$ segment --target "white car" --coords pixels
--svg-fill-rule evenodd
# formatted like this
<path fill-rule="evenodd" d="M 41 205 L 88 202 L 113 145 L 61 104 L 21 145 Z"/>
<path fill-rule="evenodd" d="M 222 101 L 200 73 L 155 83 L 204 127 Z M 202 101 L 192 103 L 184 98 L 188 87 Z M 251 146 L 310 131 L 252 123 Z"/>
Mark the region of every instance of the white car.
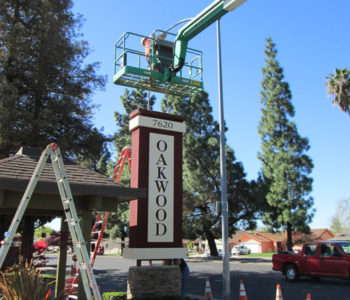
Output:
<path fill-rule="evenodd" d="M 234 255 L 241 255 L 250 254 L 251 252 L 251 250 L 245 246 L 241 245 L 242 246 L 236 246 L 232 248 L 231 254 Z"/>

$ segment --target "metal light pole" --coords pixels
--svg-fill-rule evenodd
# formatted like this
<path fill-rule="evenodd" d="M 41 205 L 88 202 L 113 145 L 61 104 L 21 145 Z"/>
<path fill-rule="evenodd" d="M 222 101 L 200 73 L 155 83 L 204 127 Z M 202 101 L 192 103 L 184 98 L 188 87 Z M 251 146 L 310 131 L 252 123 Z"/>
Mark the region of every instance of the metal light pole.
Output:
<path fill-rule="evenodd" d="M 219 106 L 220 120 L 220 162 L 221 184 L 221 206 L 222 228 L 223 252 L 223 299 L 230 300 L 230 284 L 229 253 L 228 240 L 229 236 L 228 227 L 228 214 L 227 191 L 226 168 L 225 143 L 225 132 L 222 85 L 222 75 L 220 29 L 220 17 L 229 12 L 234 10 L 245 2 L 247 0 L 216 0 L 199 14 L 195 17 L 190 19 L 189 23 L 182 27 L 178 33 L 174 46 L 174 62 L 173 70 L 175 73 L 182 68 L 186 54 L 188 41 L 216 21 L 217 23 L 217 41 L 218 77 Z M 164 34 L 166 35 L 167 31 Z"/>
<path fill-rule="evenodd" d="M 225 135 L 224 112 L 223 101 L 222 74 L 221 51 L 220 26 L 220 19 L 217 19 L 217 46 L 218 80 L 219 111 L 220 137 L 220 163 L 221 185 L 221 206 L 222 228 L 223 252 L 223 299 L 230 300 L 230 278 L 229 253 L 228 240 L 229 236 L 228 229 L 228 214 L 227 191 L 226 168 L 225 141 Z"/>

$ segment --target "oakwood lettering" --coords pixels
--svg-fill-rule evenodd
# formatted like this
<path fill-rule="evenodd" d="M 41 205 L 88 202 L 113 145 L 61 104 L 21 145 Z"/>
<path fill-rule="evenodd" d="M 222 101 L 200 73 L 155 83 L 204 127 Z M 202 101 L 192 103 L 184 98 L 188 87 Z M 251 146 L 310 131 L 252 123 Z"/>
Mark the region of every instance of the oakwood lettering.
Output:
<path fill-rule="evenodd" d="M 168 185 L 169 181 L 165 174 L 166 172 L 167 163 L 163 154 L 167 150 L 168 146 L 165 140 L 159 140 L 156 145 L 157 151 L 161 152 L 158 159 L 156 163 L 158 172 L 156 178 L 155 183 L 158 193 L 156 197 L 156 203 L 158 208 L 155 213 L 155 216 L 158 222 L 156 224 L 156 236 L 164 236 L 167 232 L 167 226 L 163 223 L 167 217 L 167 213 L 164 208 L 167 203 L 167 199 L 165 195 Z"/>

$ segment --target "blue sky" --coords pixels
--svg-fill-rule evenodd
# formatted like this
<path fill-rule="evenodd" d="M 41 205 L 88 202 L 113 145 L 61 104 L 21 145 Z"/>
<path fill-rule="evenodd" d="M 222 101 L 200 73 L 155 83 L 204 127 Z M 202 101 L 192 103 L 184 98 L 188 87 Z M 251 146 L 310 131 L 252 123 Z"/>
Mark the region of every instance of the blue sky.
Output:
<path fill-rule="evenodd" d="M 278 51 L 277 59 L 284 70 L 285 80 L 289 83 L 293 96 L 292 100 L 296 113 L 294 120 L 297 124 L 300 135 L 309 139 L 311 148 L 309 154 L 314 164 L 312 176 L 314 180 L 312 193 L 317 211 L 311 227 L 316 228 L 328 227 L 339 200 L 350 197 L 349 183 L 350 173 L 350 117 L 331 105 L 331 99 L 327 97 L 325 77 L 337 67 L 342 68 L 349 67 L 350 40 L 347 33 L 350 4 L 348 0 L 323 1 L 309 0 L 248 0 L 242 6 L 224 16 L 221 21 L 224 104 L 225 119 L 229 130 L 226 134 L 228 144 L 234 149 L 237 159 L 243 163 L 248 179 L 255 179 L 262 165 L 256 156 L 261 147 L 258 126 L 261 115 L 260 95 L 262 76 L 261 68 L 265 65 L 263 52 L 267 37 L 271 37 Z M 113 67 L 114 43 L 126 30 L 148 36 L 156 29 L 166 29 L 180 20 L 195 16 L 213 1 L 209 0 L 192 0 L 112 1 L 74 0 L 73 12 L 82 14 L 86 20 L 81 30 L 93 51 L 87 61 L 101 61 L 99 73 L 108 75 L 108 82 L 104 91 L 96 92 L 93 101 L 101 107 L 96 111 L 94 122 L 98 128 L 104 128 L 104 133 L 113 134 L 116 129 L 113 113 L 123 110 L 120 100 L 125 88 L 113 84 Z M 190 41 L 189 47 L 203 51 L 204 84 L 214 110 L 214 117 L 218 119 L 217 63 L 216 38 L 216 25 L 214 24 Z M 159 103 L 162 95 L 156 95 Z"/>

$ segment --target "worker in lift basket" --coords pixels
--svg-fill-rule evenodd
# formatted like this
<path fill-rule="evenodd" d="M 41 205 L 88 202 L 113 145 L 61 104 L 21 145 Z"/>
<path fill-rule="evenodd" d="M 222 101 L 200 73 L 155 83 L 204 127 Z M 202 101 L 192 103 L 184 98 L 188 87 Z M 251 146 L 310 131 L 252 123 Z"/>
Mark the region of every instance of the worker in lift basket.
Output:
<path fill-rule="evenodd" d="M 158 72 L 159 72 L 159 69 L 157 64 L 154 65 L 152 69 L 151 52 L 151 48 L 152 48 L 150 39 L 149 39 L 146 37 L 145 37 L 141 39 L 141 43 L 144 48 L 145 48 L 145 56 L 148 63 L 148 69 L 151 70 Z"/>
<path fill-rule="evenodd" d="M 146 59 L 150 65 L 149 55 L 150 57 L 151 49 L 151 41 L 147 38 L 145 37 L 141 39 L 141 43 L 142 45 L 145 49 L 145 55 Z"/>

